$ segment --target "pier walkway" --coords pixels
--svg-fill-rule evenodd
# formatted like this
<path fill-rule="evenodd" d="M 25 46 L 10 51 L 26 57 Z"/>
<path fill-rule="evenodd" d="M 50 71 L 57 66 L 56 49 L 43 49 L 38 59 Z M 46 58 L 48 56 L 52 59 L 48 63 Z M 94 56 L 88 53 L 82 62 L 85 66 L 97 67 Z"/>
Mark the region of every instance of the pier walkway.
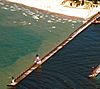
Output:
<path fill-rule="evenodd" d="M 72 40 L 79 34 L 83 31 L 92 23 L 98 18 L 100 17 L 100 12 L 99 12 L 96 14 L 85 23 L 75 31 L 71 34 L 70 33 L 69 37 L 60 44 L 50 52 L 41 59 L 42 60 L 42 64 L 43 63 L 47 60 L 58 51 L 61 49 Z M 13 88 L 17 86 L 17 84 L 18 84 L 25 78 L 33 71 L 41 65 L 34 64 L 32 65 L 28 68 L 28 69 L 23 72 L 17 77 L 13 80 L 15 81 L 7 85 L 10 89 L 15 89 Z"/>

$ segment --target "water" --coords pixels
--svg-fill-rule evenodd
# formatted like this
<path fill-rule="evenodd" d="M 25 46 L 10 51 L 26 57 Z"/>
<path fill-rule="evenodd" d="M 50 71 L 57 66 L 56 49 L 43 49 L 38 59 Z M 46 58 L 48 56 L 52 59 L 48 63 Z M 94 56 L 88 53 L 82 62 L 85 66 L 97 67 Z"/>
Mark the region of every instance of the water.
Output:
<path fill-rule="evenodd" d="M 5 66 L 10 65 L 11 61 L 10 60 L 15 59 L 17 60 L 20 56 L 20 55 L 24 55 L 23 56 L 30 52 L 36 52 L 40 45 L 42 44 L 41 39 L 44 40 L 48 40 L 47 39 L 51 40 L 51 38 L 56 39 L 60 34 L 57 33 L 61 30 L 63 31 L 63 35 L 67 35 L 66 34 L 64 30 L 68 27 L 66 27 L 62 29 L 62 25 L 63 27 L 66 23 L 66 21 L 69 22 L 65 19 L 64 21 L 63 18 L 56 17 L 52 15 L 49 15 L 49 13 L 44 14 L 35 9 L 34 12 L 33 12 L 28 9 L 23 7 L 18 7 L 15 3 L 13 6 L 7 5 L 3 5 L 3 7 L 1 3 L 1 8 L 0 13 L 1 11 L 0 18 L 0 27 L 1 34 L 0 32 L 1 39 L 2 37 L 0 44 L 1 42 L 2 49 L 1 47 L 2 55 L 2 62 L 3 60 L 4 59 L 6 63 L 2 64 L 0 64 L 0 67 L 4 67 Z M 74 26 L 76 22 L 73 22 L 72 26 L 74 27 Z M 6 56 L 3 52 L 7 52 L 7 56 L 7 57 Z M 8 59 L 9 57 L 9 61 L 10 62 L 6 62 L 7 61 L 6 58 L 7 58 Z M 55 35 L 55 38 L 52 37 L 52 35 Z M 8 49 L 11 48 L 11 50 Z M 13 57 L 10 56 L 14 55 L 13 56 Z M 18 57 L 15 56 L 18 55 Z M 71 25 L 70 22 L 69 24 Z M 68 32 L 67 34 L 69 34 Z M 6 45 L 6 49 L 5 47 Z M 19 48 L 20 46 L 20 50 Z M 5 58 L 3 58 L 4 56 Z M 40 37 L 41 35 L 41 38 Z M 48 38 L 45 38 L 46 37 Z M 24 52 L 21 52 L 22 51 Z"/>
<path fill-rule="evenodd" d="M 31 65 L 32 65 L 35 54 L 37 54 L 37 53 L 42 57 L 45 55 L 54 48 L 65 39 L 82 24 L 83 20 L 82 19 L 72 18 L 60 15 L 54 14 L 52 14 L 48 12 L 42 11 L 32 8 L 26 7 L 21 5 L 9 3 L 4 0 L 0 0 L 0 89 L 4 89 L 8 88 L 5 86 L 10 83 L 11 79 L 11 75 L 12 76 L 16 77 L 17 76 L 23 71 Z"/>
<path fill-rule="evenodd" d="M 62 49 L 50 58 L 49 59 L 48 61 L 43 64 L 41 68 L 34 71 L 18 85 L 17 89 L 100 89 L 100 76 L 96 77 L 98 78 L 92 79 L 88 78 L 88 76 L 90 72 L 92 66 L 95 66 L 100 64 L 100 24 L 91 24 L 84 32 L 79 35 L 72 41 Z"/>

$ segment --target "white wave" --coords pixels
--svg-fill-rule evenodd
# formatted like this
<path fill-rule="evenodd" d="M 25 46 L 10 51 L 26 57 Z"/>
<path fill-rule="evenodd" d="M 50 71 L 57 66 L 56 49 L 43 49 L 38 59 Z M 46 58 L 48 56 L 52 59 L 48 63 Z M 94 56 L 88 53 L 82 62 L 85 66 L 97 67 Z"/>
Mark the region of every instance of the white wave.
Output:
<path fill-rule="evenodd" d="M 4 7 L 0 7 L 3 9 L 8 10 L 10 8 Z"/>
<path fill-rule="evenodd" d="M 25 21 L 19 22 L 23 25 L 27 25 L 27 22 Z"/>
<path fill-rule="evenodd" d="M 16 11 L 16 9 L 9 9 L 12 11 Z"/>
<path fill-rule="evenodd" d="M 23 11 L 28 14 L 29 13 L 29 9 L 27 9 L 23 7 L 22 6 L 22 11 Z"/>
<path fill-rule="evenodd" d="M 50 29 L 49 32 L 52 32 Z"/>
<path fill-rule="evenodd" d="M 4 5 L 4 3 L 0 2 L 0 5 Z"/>
<path fill-rule="evenodd" d="M 53 15 L 51 15 L 51 17 L 56 17 Z"/>
<path fill-rule="evenodd" d="M 34 15 L 31 17 L 38 20 L 40 18 L 38 16 Z"/>
<path fill-rule="evenodd" d="M 10 6 L 11 9 L 16 8 L 14 6 Z"/>
<path fill-rule="evenodd" d="M 54 21 L 48 20 L 48 23 L 50 23 Z"/>
<path fill-rule="evenodd" d="M 57 28 L 54 26 L 52 26 L 52 28 Z"/>
<path fill-rule="evenodd" d="M 51 20 L 56 20 L 53 18 L 51 18 Z"/>
<path fill-rule="evenodd" d="M 56 19 L 56 22 L 60 22 L 62 21 L 58 19 L 57 21 Z"/>
<path fill-rule="evenodd" d="M 21 13 L 25 16 L 27 16 L 27 14 L 25 13 Z"/>
<path fill-rule="evenodd" d="M 40 18 L 43 18 L 45 16 L 41 15 Z"/>
<path fill-rule="evenodd" d="M 26 10 L 26 13 L 30 15 L 34 15 L 35 13 L 29 10 Z"/>
<path fill-rule="evenodd" d="M 35 18 L 34 15 L 37 14 L 33 12 L 28 9 L 24 8 L 22 8 L 22 12 L 23 11 L 29 15 L 30 15 Z M 26 16 L 26 15 L 25 14 L 25 16 Z"/>
<path fill-rule="evenodd" d="M 35 16 L 39 17 L 41 15 L 38 14 Z"/>
<path fill-rule="evenodd" d="M 69 20 L 64 18 L 63 20 L 68 21 L 66 20 Z"/>
<path fill-rule="evenodd" d="M 62 23 L 66 23 L 64 20 Z"/>
<path fill-rule="evenodd" d="M 69 21 L 68 19 L 68 22 L 72 22 L 71 18 Z"/>
<path fill-rule="evenodd" d="M 74 21 L 71 22 L 76 23 L 77 21 L 72 20 Z"/>
<path fill-rule="evenodd" d="M 9 5 L 4 5 L 7 7 L 9 7 Z"/>
<path fill-rule="evenodd" d="M 57 20 L 61 21 L 63 19 L 60 18 Z"/>
<path fill-rule="evenodd" d="M 48 17 L 48 15 L 45 15 L 45 17 Z"/>
<path fill-rule="evenodd" d="M 22 10 L 22 8 L 18 7 L 15 3 L 14 6 L 16 9 L 17 10 Z"/>
<path fill-rule="evenodd" d="M 28 24 L 30 25 L 33 24 L 29 22 Z"/>
<path fill-rule="evenodd" d="M 13 21 L 13 23 L 17 23 L 17 21 Z"/>
<path fill-rule="evenodd" d="M 77 22 L 83 22 L 81 20 L 77 20 Z"/>
<path fill-rule="evenodd" d="M 17 10 L 15 6 L 10 6 L 10 11 L 16 11 Z"/>

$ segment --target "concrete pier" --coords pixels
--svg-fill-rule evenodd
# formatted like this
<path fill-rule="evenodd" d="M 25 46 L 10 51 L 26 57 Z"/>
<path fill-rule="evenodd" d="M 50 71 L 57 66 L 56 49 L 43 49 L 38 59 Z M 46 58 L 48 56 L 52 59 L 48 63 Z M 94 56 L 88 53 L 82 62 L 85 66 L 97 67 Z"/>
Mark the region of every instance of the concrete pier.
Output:
<path fill-rule="evenodd" d="M 100 12 L 99 12 L 96 14 L 85 23 L 75 31 L 71 34 L 70 33 L 69 37 L 60 44 L 50 52 L 41 59 L 41 64 L 45 62 L 47 60 L 58 51 L 61 49 L 72 40 L 79 34 L 83 31 L 86 30 L 87 27 L 91 24 L 98 18 L 100 17 Z M 13 88 L 17 86 L 17 84 L 18 84 L 25 78 L 33 71 L 41 65 L 36 64 L 32 64 L 34 65 L 31 65 L 28 69 L 23 72 L 17 77 L 13 80 L 15 81 L 7 85 L 8 87 L 12 87 L 12 89 L 15 89 Z"/>

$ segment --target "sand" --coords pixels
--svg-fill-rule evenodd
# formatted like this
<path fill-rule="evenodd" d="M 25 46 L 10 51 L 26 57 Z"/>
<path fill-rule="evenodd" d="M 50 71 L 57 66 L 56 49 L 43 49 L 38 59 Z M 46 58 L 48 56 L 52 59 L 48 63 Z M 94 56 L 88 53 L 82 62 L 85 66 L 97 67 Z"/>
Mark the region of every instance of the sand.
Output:
<path fill-rule="evenodd" d="M 28 6 L 33 7 L 44 10 L 49 11 L 55 13 L 63 14 L 66 15 L 71 16 L 78 17 L 86 19 L 90 18 L 92 16 L 100 11 L 100 6 L 89 9 L 79 8 L 70 8 L 62 6 L 61 3 L 63 0 L 6 0 L 8 1 L 21 4 Z"/>

